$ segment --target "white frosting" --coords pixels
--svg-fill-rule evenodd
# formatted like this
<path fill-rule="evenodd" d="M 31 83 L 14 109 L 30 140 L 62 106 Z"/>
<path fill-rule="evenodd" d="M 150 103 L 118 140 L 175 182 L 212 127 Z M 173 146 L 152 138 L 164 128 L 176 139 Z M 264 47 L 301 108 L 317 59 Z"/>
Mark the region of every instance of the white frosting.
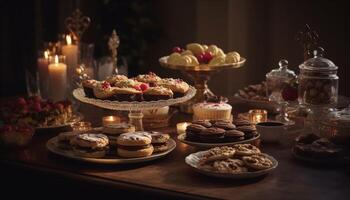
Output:
<path fill-rule="evenodd" d="M 228 110 L 232 109 L 232 106 L 226 103 L 215 103 L 209 102 L 205 102 L 203 103 L 199 103 L 194 105 L 194 108 L 204 109 L 211 110 Z"/>

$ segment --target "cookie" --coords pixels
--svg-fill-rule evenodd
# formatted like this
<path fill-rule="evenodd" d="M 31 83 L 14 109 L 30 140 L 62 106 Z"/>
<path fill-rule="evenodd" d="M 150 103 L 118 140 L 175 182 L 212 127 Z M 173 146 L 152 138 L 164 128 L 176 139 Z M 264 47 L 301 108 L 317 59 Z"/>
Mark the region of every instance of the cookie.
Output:
<path fill-rule="evenodd" d="M 246 139 L 250 139 L 256 136 L 257 136 L 258 132 L 257 131 L 253 131 L 251 132 L 245 132 L 244 138 Z"/>
<path fill-rule="evenodd" d="M 257 130 L 255 126 L 253 125 L 246 125 L 242 126 L 238 126 L 237 129 L 238 130 L 246 133 L 247 132 L 252 132 Z"/>
<path fill-rule="evenodd" d="M 248 170 L 245 166 L 244 168 L 244 163 L 242 160 L 236 159 L 232 159 L 230 158 L 228 159 L 216 161 L 213 163 L 213 167 L 217 172 L 222 173 L 238 173 L 247 172 Z"/>
<path fill-rule="evenodd" d="M 233 122 L 237 127 L 240 126 L 245 126 L 252 125 L 252 124 L 249 120 L 243 119 L 234 119 Z"/>
<path fill-rule="evenodd" d="M 191 123 L 196 124 L 198 124 L 204 126 L 206 128 L 210 128 L 212 126 L 212 122 L 211 124 L 209 120 L 197 120 Z"/>
<path fill-rule="evenodd" d="M 125 146 L 119 145 L 117 149 L 117 152 L 119 156 L 127 158 L 133 158 L 146 157 L 152 155 L 152 154 L 154 150 L 153 146 L 150 143 L 149 145 L 139 146 Z"/>
<path fill-rule="evenodd" d="M 118 137 L 117 142 L 118 145 L 127 146 L 142 146 L 146 145 L 151 144 L 152 138 L 150 134 L 146 132 L 134 132 L 132 133 L 126 133 L 122 134 Z"/>
<path fill-rule="evenodd" d="M 202 142 L 219 142 L 223 137 L 225 133 L 225 130 L 220 128 L 212 127 L 213 128 L 208 128 L 204 130 L 199 133 L 199 137 Z"/>
<path fill-rule="evenodd" d="M 232 142 L 244 140 L 244 136 L 245 136 L 244 132 L 236 130 L 229 130 L 225 132 L 224 141 L 227 142 Z"/>
<path fill-rule="evenodd" d="M 253 154 L 255 155 L 248 156 L 244 156 L 242 159 L 247 166 L 255 170 L 262 170 L 270 168 L 273 166 L 273 163 L 269 158 L 262 154 Z"/>
<path fill-rule="evenodd" d="M 257 154 L 261 153 L 259 149 L 255 146 L 250 144 L 237 144 L 232 147 L 236 150 L 236 155 L 243 156 L 251 155 L 256 154 Z"/>
<path fill-rule="evenodd" d="M 166 134 L 154 131 L 150 131 L 149 133 L 152 138 L 152 139 L 151 143 L 154 144 L 160 144 L 165 143 L 170 139 L 170 135 L 168 134 Z"/>
<path fill-rule="evenodd" d="M 212 126 L 226 130 L 233 130 L 237 127 L 235 125 L 229 122 L 225 122 L 220 121 L 216 122 L 214 122 L 216 123 Z"/>
<path fill-rule="evenodd" d="M 153 153 L 163 152 L 168 150 L 169 148 L 168 142 L 164 142 L 166 143 L 158 143 L 152 144 L 152 145 L 154 149 Z"/>
<path fill-rule="evenodd" d="M 102 131 L 104 133 L 110 135 L 118 135 L 123 133 L 134 132 L 135 132 L 135 126 L 127 123 L 120 123 L 116 124 L 108 124 L 103 126 Z"/>
<path fill-rule="evenodd" d="M 187 125 L 186 131 L 189 131 L 194 133 L 198 133 L 206 129 L 207 128 L 203 126 L 198 124 L 192 124 L 188 126 Z"/>
<path fill-rule="evenodd" d="M 231 147 L 225 146 L 221 146 L 223 147 L 216 147 L 208 150 L 201 159 L 200 162 L 201 163 L 206 163 L 218 160 L 224 160 L 222 159 L 232 158 L 235 154 L 235 149 Z"/>

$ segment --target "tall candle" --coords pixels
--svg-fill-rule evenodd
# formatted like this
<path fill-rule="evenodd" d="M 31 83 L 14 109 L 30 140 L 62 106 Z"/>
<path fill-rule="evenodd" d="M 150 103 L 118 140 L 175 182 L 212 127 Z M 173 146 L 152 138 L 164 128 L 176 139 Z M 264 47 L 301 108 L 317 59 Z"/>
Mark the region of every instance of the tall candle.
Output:
<path fill-rule="evenodd" d="M 49 76 L 48 68 L 49 62 L 48 58 L 49 56 L 49 52 L 48 50 L 44 52 L 44 56 L 39 57 L 37 61 L 38 67 L 39 79 L 40 91 L 42 98 L 48 98 L 49 82 L 48 78 Z"/>
<path fill-rule="evenodd" d="M 67 65 L 59 61 L 59 57 L 56 55 L 54 58 L 54 62 L 48 65 L 49 73 L 49 96 L 52 100 L 57 101 L 62 100 L 66 98 L 67 80 Z"/>
<path fill-rule="evenodd" d="M 66 58 L 66 63 L 68 67 L 67 74 L 68 79 L 68 83 L 70 83 L 74 74 L 75 70 L 78 65 L 78 46 L 73 44 L 72 43 L 71 36 L 67 34 L 66 39 L 67 45 L 63 45 L 62 48 L 62 53 Z"/>

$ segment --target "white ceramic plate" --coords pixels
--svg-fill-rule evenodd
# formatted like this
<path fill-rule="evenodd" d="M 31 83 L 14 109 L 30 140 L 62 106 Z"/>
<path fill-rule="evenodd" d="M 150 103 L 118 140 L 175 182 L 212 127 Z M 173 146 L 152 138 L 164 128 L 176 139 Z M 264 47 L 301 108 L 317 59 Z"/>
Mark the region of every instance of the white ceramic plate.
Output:
<path fill-rule="evenodd" d="M 260 137 L 260 134 L 252 138 L 244 140 L 234 142 L 218 143 L 209 143 L 195 142 L 187 140 L 186 139 L 186 133 L 185 133 L 178 135 L 177 139 L 183 143 L 187 144 L 191 146 L 200 147 L 208 148 L 221 146 L 225 146 L 237 144 L 249 143 L 256 140 Z"/>
<path fill-rule="evenodd" d="M 169 147 L 170 148 L 166 151 L 152 154 L 151 156 L 139 158 L 124 158 L 116 156 L 110 155 L 108 155 L 104 158 L 92 158 L 79 156 L 74 153 L 75 152 L 70 149 L 65 149 L 59 148 L 57 144 L 58 140 L 56 136 L 47 141 L 46 146 L 49 151 L 55 154 L 60 155 L 64 157 L 76 160 L 93 163 L 104 164 L 116 164 L 133 163 L 137 163 L 149 161 L 157 159 L 165 156 L 175 149 L 176 145 L 176 142 L 172 139 L 170 139 L 168 143 Z"/>
<path fill-rule="evenodd" d="M 39 130 L 54 129 L 58 128 L 62 128 L 71 126 L 72 123 L 73 125 L 73 123 L 81 121 L 84 117 L 81 113 L 74 113 L 72 117 L 67 123 L 63 124 L 55 125 L 51 126 L 47 126 L 37 127 L 34 129 Z"/>
<path fill-rule="evenodd" d="M 249 172 L 233 173 L 221 173 L 207 170 L 199 169 L 198 167 L 198 163 L 200 159 L 207 151 L 200 151 L 189 155 L 185 158 L 185 162 L 190 166 L 196 171 L 205 175 L 215 177 L 221 178 L 240 179 L 252 178 L 261 176 L 269 173 L 273 171 L 278 165 L 278 161 L 271 156 L 264 154 L 267 157 L 273 162 L 273 166 L 270 168 L 263 170 Z"/>

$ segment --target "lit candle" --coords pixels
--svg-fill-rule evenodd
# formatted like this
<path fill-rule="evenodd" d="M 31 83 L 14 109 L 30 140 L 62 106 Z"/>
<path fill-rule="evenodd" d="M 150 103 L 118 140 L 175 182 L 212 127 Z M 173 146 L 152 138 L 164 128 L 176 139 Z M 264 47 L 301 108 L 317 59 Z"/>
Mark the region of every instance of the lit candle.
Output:
<path fill-rule="evenodd" d="M 267 112 L 266 110 L 256 109 L 252 109 L 254 110 L 249 110 L 249 119 L 251 122 L 256 124 L 260 122 L 266 122 L 267 120 Z"/>
<path fill-rule="evenodd" d="M 48 98 L 48 93 L 49 87 L 48 89 L 49 81 L 48 79 L 49 75 L 48 68 L 49 62 L 48 57 L 49 59 L 49 52 L 47 49 L 42 57 L 42 55 L 38 58 L 37 62 L 38 66 L 39 79 L 40 91 L 42 98 Z"/>
<path fill-rule="evenodd" d="M 192 123 L 186 122 L 180 122 L 182 123 L 177 123 L 177 132 L 178 134 L 182 134 L 186 132 L 187 125 L 188 126 Z"/>
<path fill-rule="evenodd" d="M 116 124 L 121 123 L 121 119 L 117 116 L 106 116 L 102 118 L 102 123 L 104 126 L 107 125 L 112 124 Z"/>
<path fill-rule="evenodd" d="M 64 56 L 60 56 L 60 57 L 62 61 L 60 62 L 59 58 L 56 54 L 53 61 L 53 58 L 51 58 L 50 63 L 52 63 L 48 66 L 49 72 L 49 96 L 52 100 L 57 101 L 65 99 L 66 95 L 67 81 L 67 65 L 61 62 L 65 61 L 64 60 Z"/>
<path fill-rule="evenodd" d="M 68 79 L 68 83 L 70 83 L 70 79 L 71 80 L 76 68 L 77 68 L 78 64 L 78 46 L 73 44 L 72 45 L 72 40 L 70 35 L 67 35 L 66 38 L 67 45 L 63 45 L 62 48 L 62 54 L 66 56 L 66 63 L 68 67 L 67 75 Z"/>

